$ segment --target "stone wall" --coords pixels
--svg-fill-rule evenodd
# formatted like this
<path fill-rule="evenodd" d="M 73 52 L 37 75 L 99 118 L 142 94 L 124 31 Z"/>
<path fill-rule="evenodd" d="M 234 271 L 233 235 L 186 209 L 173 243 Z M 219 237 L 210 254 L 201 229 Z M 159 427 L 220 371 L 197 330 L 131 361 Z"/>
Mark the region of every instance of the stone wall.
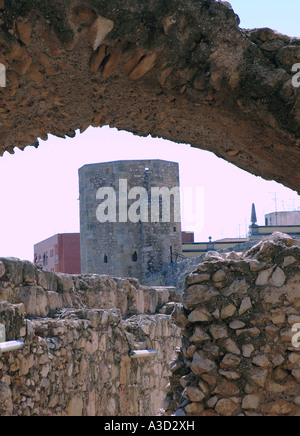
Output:
<path fill-rule="evenodd" d="M 0 264 L 2 268 L 0 272 L 0 301 L 5 301 L 15 304 L 24 303 L 27 316 L 32 317 L 46 317 L 55 313 L 60 310 L 68 308 L 120 309 L 122 316 L 128 316 L 136 314 L 155 314 L 165 303 L 177 301 L 179 297 L 175 288 L 169 287 L 161 287 L 141 286 L 138 280 L 132 279 L 113 278 L 105 275 L 74 275 L 58 274 L 45 271 L 40 267 L 28 262 L 23 262 L 17 259 L 10 259 L 0 258 Z"/>
<path fill-rule="evenodd" d="M 123 277 L 135 277 L 141 279 L 150 273 L 160 271 L 163 266 L 171 262 L 172 253 L 182 253 L 182 240 L 180 218 L 175 215 L 174 210 L 180 211 L 180 197 L 164 195 L 153 201 L 152 189 L 168 188 L 168 191 L 179 187 L 179 168 L 178 163 L 159 160 L 132 160 L 130 161 L 119 161 L 86 165 L 79 170 L 80 207 L 81 267 L 81 272 L 86 273 L 108 274 L 112 276 Z M 143 188 L 144 192 L 141 196 L 141 190 L 136 188 Z M 107 188 L 114 191 L 108 194 Z M 105 190 L 99 194 L 101 188 Z M 152 214 L 156 211 L 158 216 Z"/>
<path fill-rule="evenodd" d="M 37 138 L 47 139 L 48 134 L 74 137 L 77 129 L 84 131 L 91 125 L 97 127 L 107 125 L 142 136 L 160 137 L 179 143 L 184 143 L 207 150 L 250 172 L 285 184 L 299 191 L 300 175 L 298 170 L 300 123 L 300 90 L 292 87 L 292 66 L 300 61 L 300 39 L 281 35 L 269 29 L 244 30 L 239 28 L 240 20 L 227 3 L 211 0 L 126 1 L 122 0 L 101 1 L 97 0 L 54 0 L 48 1 L 32 0 L 0 1 L 0 61 L 7 69 L 7 88 L 0 88 L 1 153 L 13 151 L 14 147 L 24 148 L 30 144 L 36 145 Z M 98 147 L 110 147 L 109 142 Z"/>
<path fill-rule="evenodd" d="M 178 304 L 172 316 L 183 332 L 183 345 L 177 359 L 171 363 L 172 375 L 170 380 L 169 393 L 165 403 L 167 414 L 216 416 L 259 415 L 279 415 L 300 416 L 300 351 L 291 341 L 296 332 L 291 330 L 300 320 L 300 246 L 298 242 L 284 234 L 274 234 L 244 254 L 231 253 L 222 255 L 214 252 L 208 253 L 196 270 L 187 277 L 186 286 L 183 298 L 183 305 Z"/>
<path fill-rule="evenodd" d="M 174 305 L 170 300 L 178 299 L 175 289 L 161 288 L 157 289 L 141 287 L 137 280 L 112 279 L 106 276 L 70 276 L 48 273 L 29 263 L 11 259 L 1 259 L 0 264 L 0 300 L 7 300 L 0 302 L 0 323 L 6 326 L 7 340 L 23 340 L 26 344 L 21 350 L 0 355 L 0 416 L 99 416 L 156 415 L 163 404 L 169 373 L 168 363 L 174 356 L 174 351 L 181 343 L 181 333 L 168 314 Z M 157 356 L 144 359 L 131 359 L 131 351 L 151 348 L 157 351 Z"/>

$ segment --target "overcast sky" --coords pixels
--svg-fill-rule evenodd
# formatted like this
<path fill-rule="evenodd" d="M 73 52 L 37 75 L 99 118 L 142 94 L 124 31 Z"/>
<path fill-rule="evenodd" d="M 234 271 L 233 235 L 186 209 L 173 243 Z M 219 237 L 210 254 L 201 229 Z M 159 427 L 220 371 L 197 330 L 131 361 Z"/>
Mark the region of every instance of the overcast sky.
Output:
<path fill-rule="evenodd" d="M 183 230 L 194 230 L 198 241 L 207 241 L 209 236 L 213 238 L 244 236 L 249 226 L 252 201 L 256 204 L 259 224 L 264 224 L 264 214 L 275 210 L 274 198 L 276 193 L 278 211 L 300 207 L 300 198 L 296 193 L 274 182 L 268 182 L 251 175 L 216 157 L 210 153 L 158 139 L 136 137 L 129 133 L 106 128 L 89 128 L 83 135 L 77 134 L 76 138 L 63 140 L 51 136 L 46 142 L 41 141 L 39 149 L 27 147 L 23 152 L 17 150 L 13 156 L 6 153 L 0 160 L 1 211 L 0 218 L 0 256 L 11 256 L 33 260 L 33 245 L 57 233 L 72 232 L 79 232 L 78 169 L 85 164 L 126 159 L 163 159 L 179 162 L 180 168 L 181 186 L 200 189 L 203 206 L 203 212 L 196 222 L 190 224 L 183 222 Z M 232 5 L 241 18 L 241 26 L 246 28 L 263 27 L 270 27 L 291 36 L 300 36 L 299 22 L 300 12 L 300 0 L 231 0 Z"/>

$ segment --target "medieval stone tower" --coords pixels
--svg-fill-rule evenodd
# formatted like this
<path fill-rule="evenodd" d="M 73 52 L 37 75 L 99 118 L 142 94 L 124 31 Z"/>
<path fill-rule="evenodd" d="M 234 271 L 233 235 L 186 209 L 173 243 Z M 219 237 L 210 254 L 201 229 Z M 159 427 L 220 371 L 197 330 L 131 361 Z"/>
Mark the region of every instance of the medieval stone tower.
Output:
<path fill-rule="evenodd" d="M 79 170 L 81 237 L 81 257 L 82 273 L 89 273 L 106 274 L 119 277 L 135 277 L 141 279 L 151 273 L 160 271 L 163 266 L 172 262 L 182 251 L 182 242 L 180 216 L 179 181 L 179 167 L 177 163 L 158 160 L 143 160 L 141 161 L 123 161 L 86 165 Z"/>

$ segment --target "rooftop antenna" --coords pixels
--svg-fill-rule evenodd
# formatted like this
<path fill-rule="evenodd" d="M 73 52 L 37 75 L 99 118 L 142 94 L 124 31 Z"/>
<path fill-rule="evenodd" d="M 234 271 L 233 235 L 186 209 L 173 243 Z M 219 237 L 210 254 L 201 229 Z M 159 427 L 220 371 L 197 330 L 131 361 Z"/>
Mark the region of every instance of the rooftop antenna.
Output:
<path fill-rule="evenodd" d="M 288 200 L 292 202 L 292 205 L 290 205 L 290 209 L 291 207 L 292 211 L 296 211 L 295 199 L 293 198 L 294 199 L 290 199 Z"/>
<path fill-rule="evenodd" d="M 273 198 L 275 205 L 275 213 L 279 212 L 278 211 L 277 206 L 278 196 L 278 192 L 270 192 L 270 194 L 274 194 L 274 198 Z"/>
<path fill-rule="evenodd" d="M 270 194 L 274 194 L 274 198 L 273 199 L 275 203 L 275 213 L 276 221 L 275 225 L 277 226 L 278 222 L 277 224 L 277 219 L 278 207 L 277 209 L 278 192 L 270 192 Z"/>

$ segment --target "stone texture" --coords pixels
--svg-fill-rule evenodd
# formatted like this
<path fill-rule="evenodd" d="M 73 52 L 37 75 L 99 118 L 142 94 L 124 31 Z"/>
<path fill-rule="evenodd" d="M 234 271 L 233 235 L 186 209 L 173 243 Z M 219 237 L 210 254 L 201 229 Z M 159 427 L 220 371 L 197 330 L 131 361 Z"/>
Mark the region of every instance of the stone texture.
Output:
<path fill-rule="evenodd" d="M 279 34 L 269 29 L 244 30 L 239 27 L 240 20 L 226 2 L 199 0 L 173 0 L 163 6 L 158 2 L 150 2 L 113 0 L 109 3 L 87 0 L 83 3 L 73 0 L 40 3 L 36 1 L 19 0 L 17 6 L 12 2 L 6 2 L 0 12 L 1 59 L 7 67 L 8 87 L 1 89 L 1 140 L 0 153 L 13 150 L 15 146 L 22 149 L 29 144 L 37 146 L 37 138 L 47 139 L 48 134 L 74 137 L 77 128 L 83 132 L 89 125 L 98 126 L 108 125 L 144 136 L 151 135 L 209 150 L 244 169 L 268 179 L 284 183 L 294 189 L 299 189 L 300 177 L 297 167 L 299 159 L 299 89 L 293 88 L 291 66 L 299 60 L 299 40 Z M 102 53 L 94 63 L 98 50 Z"/>
<path fill-rule="evenodd" d="M 238 357 L 232 354 L 227 354 L 222 361 L 220 365 L 221 368 L 224 369 L 234 368 L 238 367 L 241 361 Z"/>
<path fill-rule="evenodd" d="M 185 390 L 182 395 L 192 402 L 202 402 L 202 401 L 205 397 L 205 396 L 201 390 L 195 387 L 190 387 L 186 389 Z"/>
<path fill-rule="evenodd" d="M 242 408 L 246 410 L 257 410 L 259 406 L 260 402 L 260 397 L 256 395 L 247 395 L 243 400 L 242 404 Z"/>
<path fill-rule="evenodd" d="M 299 323 L 300 315 L 299 275 L 300 263 L 300 244 L 284 234 L 275 233 L 243 254 L 227 256 L 210 253 L 192 274 L 202 274 L 205 268 L 211 279 L 205 283 L 205 288 L 195 292 L 196 288 L 187 281 L 183 297 L 184 313 L 187 323 L 181 323 L 183 338 L 181 361 L 180 375 L 184 372 L 184 386 L 171 385 L 172 406 L 180 405 L 188 417 L 190 401 L 186 396 L 183 401 L 182 394 L 183 389 L 198 386 L 205 396 L 201 403 L 203 407 L 202 416 L 214 415 L 229 416 L 299 416 L 300 382 L 300 359 L 299 350 L 293 346 L 292 340 L 297 331 L 292 331 L 293 325 Z M 196 330 L 205 341 L 191 349 L 190 341 Z M 199 297 L 199 293 L 206 294 L 207 290 L 220 292 L 215 299 L 207 301 Z M 211 313 L 210 321 L 208 316 L 198 325 L 191 321 L 196 313 L 206 314 Z M 226 275 L 222 277 L 222 289 L 213 277 L 220 271 L 226 271 Z M 173 413 L 173 408 L 168 408 L 166 414 Z M 284 261 L 288 258 L 293 258 L 292 262 Z"/>
<path fill-rule="evenodd" d="M 274 268 L 270 268 L 268 269 L 263 271 L 259 273 L 258 277 L 256 281 L 256 286 L 264 286 L 268 284 L 269 280 L 270 277 L 274 270 Z"/>
<path fill-rule="evenodd" d="M 236 311 L 236 306 L 233 304 L 231 304 L 222 309 L 221 314 L 221 319 L 226 319 L 232 317 Z"/>
<path fill-rule="evenodd" d="M 194 331 L 194 333 L 192 337 L 190 338 L 190 342 L 195 343 L 200 343 L 205 342 L 210 340 L 210 336 L 203 330 L 199 327 L 196 327 Z"/>
<path fill-rule="evenodd" d="M 181 331 L 174 324 L 170 316 L 158 313 L 176 294 L 174 289 L 152 289 L 140 287 L 138 280 L 113 279 L 107 276 L 72 276 L 49 274 L 34 265 L 14 259 L 2 259 L 0 264 L 4 273 L 0 280 L 0 324 L 5 325 L 7 340 L 23 340 L 25 347 L 16 352 L 0 354 L 0 416 L 134 416 L 157 415 L 164 404 L 165 388 L 172 371 L 184 370 L 184 363 L 177 358 L 176 351 L 181 344 Z M 132 350 L 155 349 L 158 355 L 150 358 L 137 360 L 129 358 Z M 170 370 L 168 365 L 172 358 L 173 364 Z M 138 296 L 144 301 L 138 304 Z M 199 387 L 198 400 L 202 396 Z M 11 302 L 3 301 L 4 297 Z"/>
<path fill-rule="evenodd" d="M 219 400 L 215 408 L 216 412 L 223 416 L 229 417 L 232 416 L 237 415 L 240 410 L 240 402 L 238 398 L 234 397 L 231 397 L 233 398 Z"/>
<path fill-rule="evenodd" d="M 90 307 L 94 308 L 109 309 L 118 308 L 124 316 L 134 314 L 155 313 L 168 304 L 180 299 L 175 287 L 148 287 L 140 285 L 139 280 L 115 278 L 107 276 L 75 275 L 55 274 L 44 271 L 39 267 L 28 262 L 22 262 L 17 259 L 3 259 L 2 266 L 6 265 L 0 284 L 0 299 L 13 303 L 23 303 L 29 316 L 45 317 L 57 310 L 72 308 Z"/>
<path fill-rule="evenodd" d="M 191 312 L 191 313 L 188 318 L 188 321 L 192 323 L 201 322 L 208 322 L 211 320 L 212 316 L 209 311 L 204 308 L 198 308 Z"/>
<path fill-rule="evenodd" d="M 134 277 L 141 280 L 150 274 L 160 271 L 164 266 L 174 262 L 176 253 L 182 253 L 182 246 L 181 225 L 175 213 L 170 212 L 180 208 L 180 198 L 175 200 L 175 196 L 164 195 L 161 215 L 152 220 L 153 202 L 149 204 L 141 222 L 131 218 L 130 214 L 131 210 L 136 204 L 136 193 L 132 199 L 129 194 L 138 187 L 142 187 L 147 190 L 148 198 L 152 199 L 152 187 L 172 189 L 179 186 L 179 167 L 177 163 L 154 159 L 152 160 L 133 160 L 84 165 L 79 171 L 80 211 L 80 231 L 81 271 L 86 274 L 104 274 L 116 277 Z M 99 197 L 99 188 L 108 187 L 115 190 L 118 215 L 111 220 L 106 220 L 106 212 L 104 222 L 99 222 L 98 210 L 104 199 Z M 110 64 L 108 60 L 103 71 L 102 76 L 112 67 L 114 62 Z M 169 200 L 170 214 L 165 206 Z M 137 212 L 134 216 L 139 218 L 141 212 Z M 125 207 L 121 207 L 121 202 L 125 203 Z M 120 180 L 125 182 L 120 187 Z M 119 201 L 122 196 L 126 198 Z M 117 57 L 114 61 L 119 61 Z M 170 247 L 172 247 L 172 257 Z"/>
<path fill-rule="evenodd" d="M 91 27 L 88 36 L 88 40 L 92 47 L 94 51 L 98 49 L 98 48 L 103 42 L 106 36 L 112 31 L 114 26 L 114 22 L 110 20 L 103 17 L 99 16 L 94 22 Z"/>
<path fill-rule="evenodd" d="M 213 277 L 213 281 L 216 283 L 222 282 L 225 279 L 226 275 L 225 271 L 221 270 L 220 270 L 216 272 Z"/>
<path fill-rule="evenodd" d="M 211 360 L 203 356 L 205 355 L 201 352 L 198 352 L 194 354 L 193 360 L 191 366 L 191 368 L 194 374 L 199 375 L 200 375 L 211 372 L 215 367 L 215 363 Z"/>
<path fill-rule="evenodd" d="M 241 316 L 245 313 L 252 308 L 252 304 L 251 299 L 250 297 L 245 297 L 247 298 L 244 298 L 241 304 L 239 311 L 239 315 Z"/>
<path fill-rule="evenodd" d="M 270 280 L 270 284 L 277 287 L 281 287 L 283 286 L 285 282 L 286 276 L 282 269 L 279 267 L 277 267 L 272 276 Z"/>

